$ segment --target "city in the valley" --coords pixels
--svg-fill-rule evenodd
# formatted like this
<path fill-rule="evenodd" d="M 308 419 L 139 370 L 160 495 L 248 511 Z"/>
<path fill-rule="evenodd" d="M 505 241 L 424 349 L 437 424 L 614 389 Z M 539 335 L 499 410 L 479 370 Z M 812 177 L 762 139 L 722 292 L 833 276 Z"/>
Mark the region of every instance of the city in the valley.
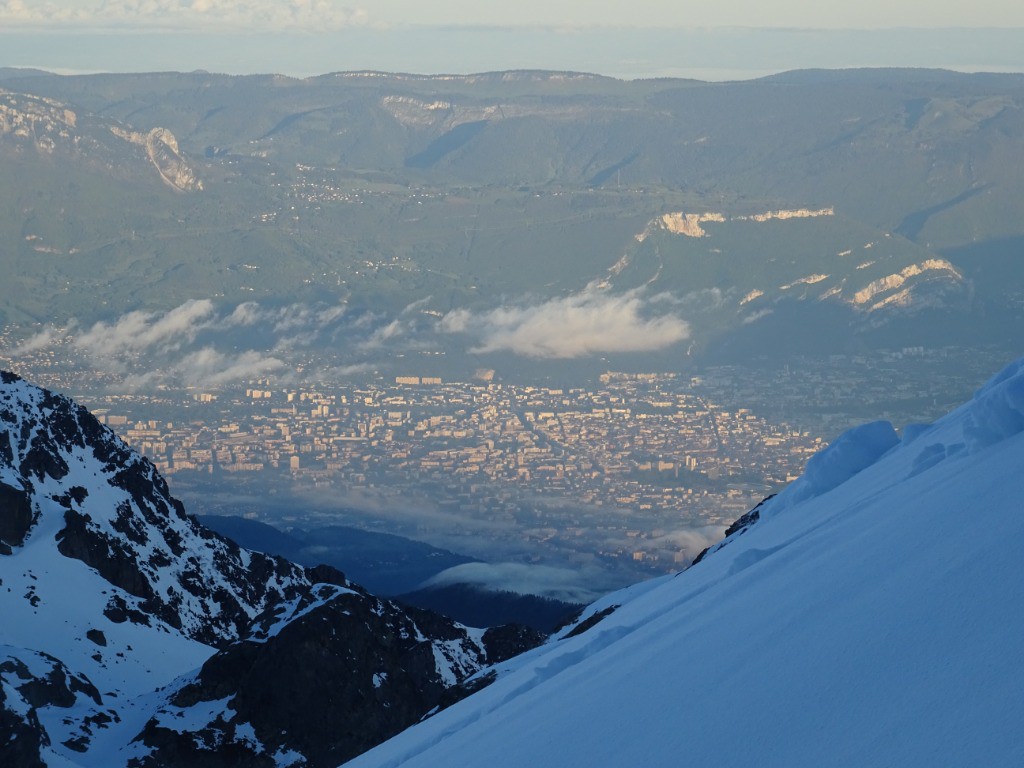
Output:
<path fill-rule="evenodd" d="M 870 407 L 898 425 L 925 418 L 975 386 L 971 372 L 994 352 L 911 349 L 868 357 L 843 356 L 760 370 L 712 365 L 697 373 L 607 372 L 582 386 L 511 382 L 483 369 L 459 382 L 426 375 L 371 376 L 360 381 L 293 384 L 264 379 L 211 388 L 161 386 L 145 393 L 119 394 L 87 370 L 71 368 L 53 348 L 11 363 L 21 374 L 73 395 L 155 464 L 191 512 L 240 514 L 282 527 L 342 523 L 421 539 L 476 557 L 599 569 L 623 581 L 683 568 L 732 521 L 800 473 L 808 458 Z"/>

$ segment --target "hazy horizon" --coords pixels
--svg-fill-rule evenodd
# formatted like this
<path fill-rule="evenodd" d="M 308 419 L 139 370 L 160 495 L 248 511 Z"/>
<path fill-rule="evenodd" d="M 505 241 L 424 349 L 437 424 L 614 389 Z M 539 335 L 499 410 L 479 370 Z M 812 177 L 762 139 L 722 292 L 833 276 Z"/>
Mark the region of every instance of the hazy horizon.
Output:
<path fill-rule="evenodd" d="M 725 27 L 704 28 L 431 26 L 361 27 L 326 29 L 318 33 L 290 28 L 277 32 L 210 29 L 155 30 L 150 27 L 83 29 L 61 25 L 12 28 L 0 28 L 0 66 L 43 69 L 65 74 L 106 72 L 189 71 L 202 70 L 227 74 L 278 74 L 300 78 L 339 71 L 371 70 L 425 74 L 457 74 L 528 69 L 586 72 L 623 79 L 678 77 L 706 80 L 743 80 L 795 69 L 881 67 L 935 68 L 966 72 L 1024 72 L 1024 28 L 948 28 L 822 29 Z"/>

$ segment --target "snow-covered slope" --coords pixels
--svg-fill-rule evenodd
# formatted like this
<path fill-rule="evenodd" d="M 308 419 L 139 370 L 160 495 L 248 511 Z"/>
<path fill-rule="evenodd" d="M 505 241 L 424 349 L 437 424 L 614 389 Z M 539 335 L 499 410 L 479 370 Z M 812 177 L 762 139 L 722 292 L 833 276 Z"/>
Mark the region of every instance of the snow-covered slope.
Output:
<path fill-rule="evenodd" d="M 965 405 L 933 425 L 907 427 L 900 440 L 886 423 L 869 424 L 844 435 L 810 463 L 806 473 L 688 571 L 605 597 L 588 615 L 607 614 L 584 631 L 572 632 L 500 667 L 494 684 L 347 764 L 353 768 L 404 766 L 717 766 L 1024 766 L 1024 575 L 1020 555 L 1024 525 L 1024 363 L 1010 365 Z"/>
<path fill-rule="evenodd" d="M 539 642 L 531 633 L 473 630 L 426 611 L 408 610 L 374 597 L 330 567 L 303 568 L 282 559 L 248 551 L 202 527 L 183 510 L 153 466 L 72 401 L 0 371 L 0 766 L 124 766 L 254 765 L 332 766 L 400 730 L 457 695 L 457 685 L 482 667 Z"/>
<path fill-rule="evenodd" d="M 0 389 L 0 552 L 5 556 L 2 573 L 6 590 L 0 593 L 0 606 L 6 619 L 2 638 L 10 644 L 38 648 L 41 630 L 45 628 L 46 651 L 87 672 L 100 685 L 108 669 L 123 688 L 127 666 L 135 668 L 129 677 L 146 688 L 172 679 L 180 665 L 163 654 L 160 645 L 174 648 L 186 670 L 210 653 L 209 647 L 236 639 L 252 618 L 280 600 L 294 598 L 311 583 L 304 569 L 281 559 L 251 553 L 201 527 L 187 516 L 151 463 L 68 399 L 3 372 Z M 141 632 L 154 639 L 137 648 L 132 642 Z M 98 632 L 95 642 L 84 637 L 89 628 Z M 133 644 L 134 654 L 122 653 Z"/>

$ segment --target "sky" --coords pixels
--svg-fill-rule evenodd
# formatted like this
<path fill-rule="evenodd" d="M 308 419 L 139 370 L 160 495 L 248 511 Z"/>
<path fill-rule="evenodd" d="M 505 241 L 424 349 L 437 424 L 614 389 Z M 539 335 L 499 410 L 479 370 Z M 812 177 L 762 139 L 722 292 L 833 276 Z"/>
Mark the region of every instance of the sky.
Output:
<path fill-rule="evenodd" d="M 583 0 L 520 0 L 510 3 L 451 0 L 429 3 L 413 0 L 376 0 L 371 4 L 333 0 L 0 0 L 0 66 L 32 66 L 69 72 L 203 69 L 233 73 L 270 72 L 299 76 L 357 68 L 432 73 L 528 68 L 588 71 L 626 78 L 677 75 L 722 79 L 806 67 L 889 66 L 933 66 L 965 70 L 1024 71 L 1024 4 L 1005 0 L 979 0 L 971 4 L 917 0 L 869 0 L 841 4 L 786 0 L 722 0 L 712 3 L 647 0 L 597 4 Z"/>
<path fill-rule="evenodd" d="M 840 28 L 1024 26 L 1024 4 L 1003 0 L 977 0 L 969 4 L 947 0 L 867 0 L 842 4 L 784 0 L 766 3 L 755 0 L 720 0 L 714 3 L 680 2 L 676 0 L 633 0 L 626 2 L 596 4 L 588 0 L 518 0 L 514 3 L 459 0 L 425 3 L 420 0 L 374 0 L 373 4 L 332 0 L 3 0 L 0 4 L 0 20 L 6 24 L 32 23 L 81 27 L 114 26 L 144 27 L 238 25 L 251 29 L 293 27 L 316 32 L 329 28 L 382 25 L 597 26 L 687 27 L 716 26 Z"/>

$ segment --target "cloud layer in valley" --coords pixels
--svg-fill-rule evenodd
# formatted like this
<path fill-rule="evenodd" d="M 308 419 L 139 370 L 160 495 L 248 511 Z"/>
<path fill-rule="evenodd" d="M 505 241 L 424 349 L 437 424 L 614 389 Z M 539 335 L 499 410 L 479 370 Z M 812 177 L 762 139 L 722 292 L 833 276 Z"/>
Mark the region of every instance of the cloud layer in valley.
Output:
<path fill-rule="evenodd" d="M 677 549 L 685 553 L 689 559 L 693 559 L 704 549 L 720 541 L 724 537 L 725 526 L 712 525 L 702 527 L 678 530 L 648 540 L 650 546 L 654 549 Z"/>
<path fill-rule="evenodd" d="M 296 379 L 299 375 L 293 352 L 305 349 L 317 349 L 323 365 L 303 370 L 304 378 L 333 379 L 364 373 L 374 368 L 368 359 L 351 359 L 364 347 L 375 348 L 381 338 L 397 334 L 386 320 L 367 313 L 350 314 L 343 304 L 266 306 L 252 301 L 232 307 L 219 307 L 209 300 L 190 300 L 167 311 L 132 311 L 108 322 L 101 321 L 86 327 L 74 321 L 65 327 L 47 326 L 10 351 L 12 361 L 51 348 L 59 348 L 60 357 L 104 374 L 113 388 L 128 391 L 151 389 L 161 384 L 216 387 L 272 376 L 282 383 Z"/>
<path fill-rule="evenodd" d="M 449 312 L 441 322 L 442 330 L 453 333 L 467 333 L 479 337 L 479 342 L 471 351 L 475 353 L 506 351 L 533 358 L 576 358 L 588 355 L 618 352 L 638 352 L 659 350 L 689 338 L 689 325 L 674 312 L 655 312 L 660 302 L 647 298 L 640 289 L 613 295 L 592 283 L 581 292 L 532 304 L 524 304 L 479 312 L 462 309 Z"/>
<path fill-rule="evenodd" d="M 570 569 L 543 565 L 530 565 L 519 563 L 467 563 L 447 569 L 424 583 L 422 587 L 436 587 L 465 584 L 492 591 L 507 591 L 522 594 L 529 594 L 577 603 L 588 603 L 600 596 L 601 591 L 595 591 L 593 578 L 600 574 L 589 574 Z"/>
<path fill-rule="evenodd" d="M 544 300 L 529 301 L 485 311 L 455 310 L 438 320 L 417 302 L 396 313 L 356 312 L 341 303 L 271 305 L 254 301 L 228 306 L 197 298 L 165 311 L 134 310 L 113 319 L 86 325 L 74 320 L 64 327 L 46 326 L 6 354 L 13 361 L 50 349 L 59 350 L 58 359 L 101 374 L 112 390 L 137 391 L 164 385 L 217 387 L 262 378 L 272 378 L 276 384 L 338 380 L 394 365 L 408 355 L 431 354 L 466 343 L 472 353 L 503 352 L 539 359 L 569 359 L 613 353 L 658 351 L 690 337 L 689 325 L 678 315 L 690 305 L 663 294 L 649 297 L 641 290 L 613 294 L 592 284 L 576 294 Z"/>

